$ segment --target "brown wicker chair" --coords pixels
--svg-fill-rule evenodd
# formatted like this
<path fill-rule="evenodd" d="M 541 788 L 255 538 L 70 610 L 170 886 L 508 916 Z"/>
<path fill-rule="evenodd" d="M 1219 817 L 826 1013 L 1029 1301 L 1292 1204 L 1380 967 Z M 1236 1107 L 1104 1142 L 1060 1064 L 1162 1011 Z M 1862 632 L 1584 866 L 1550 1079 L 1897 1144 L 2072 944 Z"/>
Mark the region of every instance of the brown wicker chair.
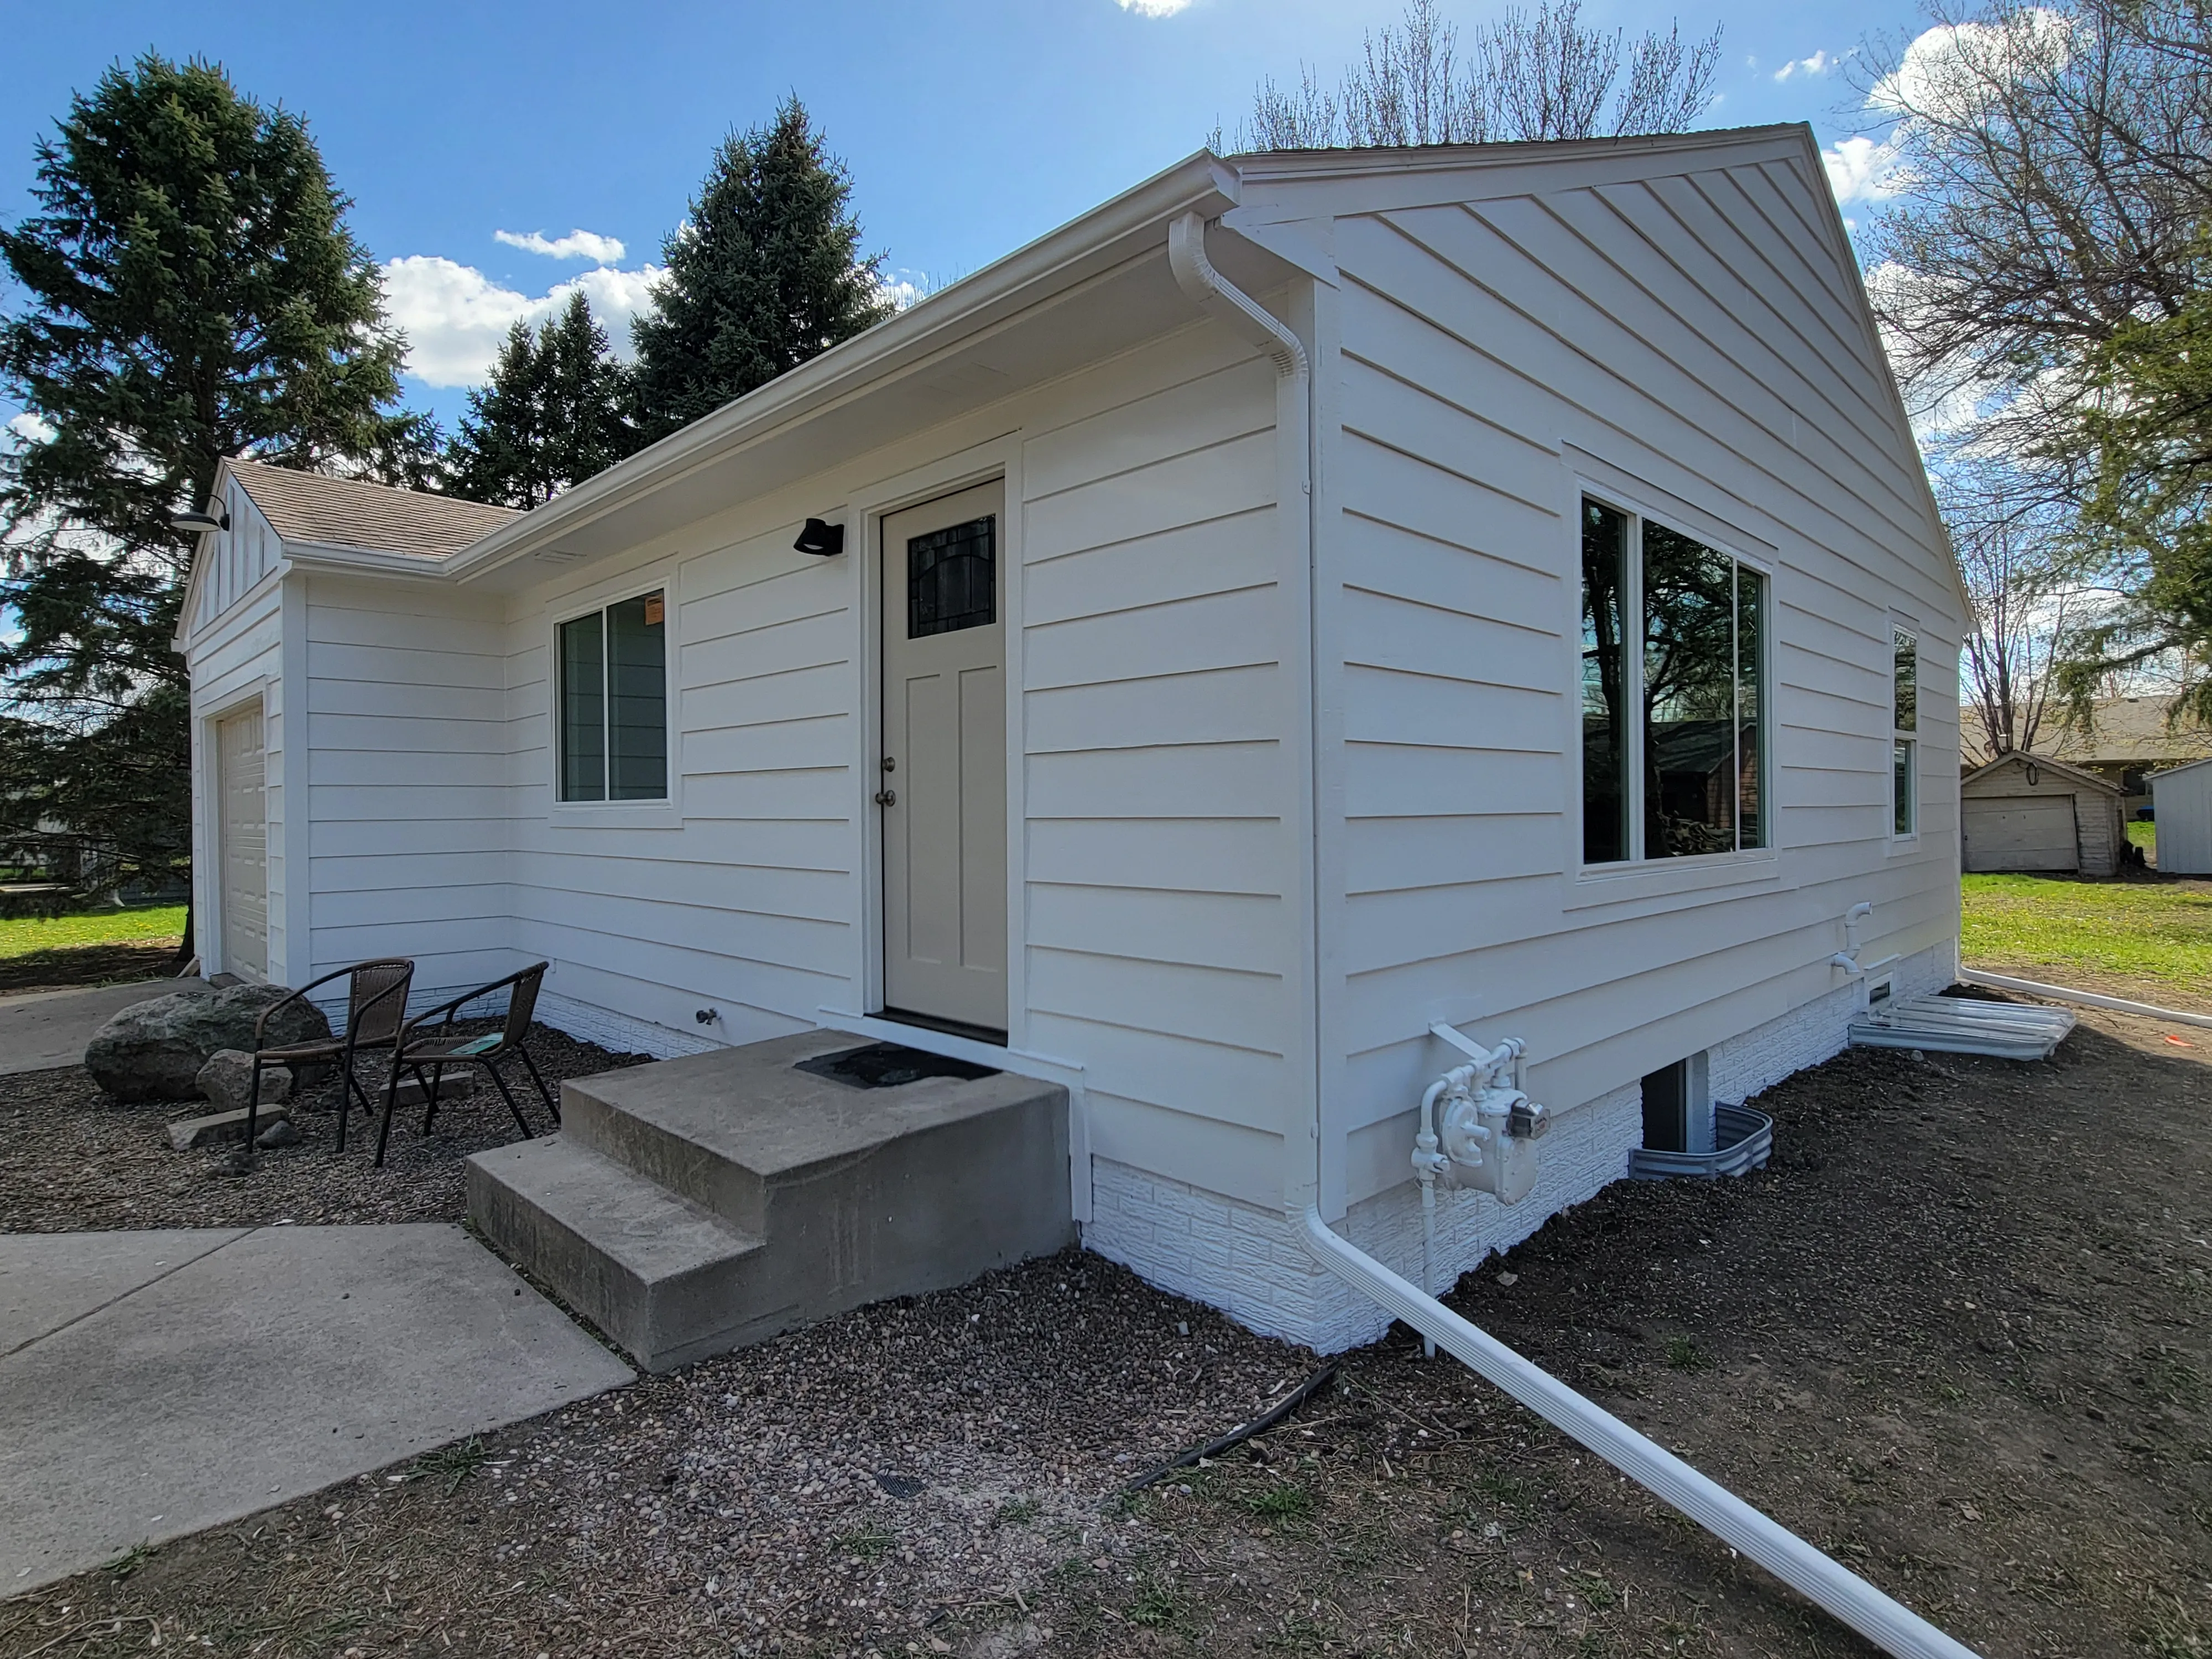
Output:
<path fill-rule="evenodd" d="M 401 1070 L 410 1071 L 422 1086 L 425 1098 L 424 1135 L 429 1134 L 438 1103 L 438 1088 L 447 1065 L 480 1065 L 489 1075 L 525 1138 L 534 1134 L 500 1069 L 500 1060 L 519 1054 L 536 1086 L 556 1127 L 561 1121 L 557 1102 L 524 1045 L 548 963 L 544 962 L 432 1007 L 408 1020 L 398 1036 L 374 1161 L 380 1168 L 384 1163 Z M 451 1030 L 461 1007 L 496 994 L 503 989 L 509 993 L 505 1018 L 499 1032 L 471 1038 Z M 424 1035 L 417 1032 L 434 1021 L 435 1029 Z"/>
<path fill-rule="evenodd" d="M 356 1097 L 365 1113 L 374 1109 L 356 1073 L 355 1061 L 362 1050 L 396 1047 L 404 1018 L 415 964 L 409 959 L 380 959 L 360 963 L 321 976 L 264 1010 L 256 1021 L 244 1157 L 252 1158 L 257 1127 L 260 1079 L 264 1066 L 283 1064 L 297 1073 L 305 1066 L 336 1061 L 343 1075 L 339 1100 L 337 1149 L 343 1151 L 349 1102 Z M 280 1010 L 307 998 L 309 993 L 340 979 L 349 979 L 345 1030 L 338 1036 L 294 1044 L 264 1046 L 267 1027 Z"/>

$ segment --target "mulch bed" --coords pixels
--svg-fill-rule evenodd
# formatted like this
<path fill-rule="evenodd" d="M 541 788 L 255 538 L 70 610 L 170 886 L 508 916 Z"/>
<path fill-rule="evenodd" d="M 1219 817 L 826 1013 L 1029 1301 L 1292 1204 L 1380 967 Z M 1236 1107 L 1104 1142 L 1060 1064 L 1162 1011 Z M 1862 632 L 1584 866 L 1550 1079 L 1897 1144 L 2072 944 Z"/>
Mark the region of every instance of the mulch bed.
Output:
<path fill-rule="evenodd" d="M 1449 1360 L 1424 1361 L 1405 1333 L 1347 1358 L 1336 1385 L 1246 1449 L 1128 1498 L 1131 1474 L 1252 1414 L 1314 1363 L 1073 1252 L 939 1295 L 865 1310 L 0 1605 L 3 1659 L 147 1651 L 152 1636 L 236 1655 L 389 1655 L 1008 1654 L 1845 1655 L 1864 1645 Z M 1619 1183 L 1462 1284 L 1462 1310 L 1985 1653 L 2200 1658 L 2212 1633 L 2212 1043 L 2127 1018 L 2092 1015 L 2049 1065 L 1859 1051 L 1788 1081 L 1760 1101 L 1779 1121 L 1774 1166 L 1733 1182 Z"/>
<path fill-rule="evenodd" d="M 0 1078 L 0 1231 L 52 1231 L 160 1227 L 460 1220 L 465 1212 L 464 1160 L 471 1153 L 518 1139 L 515 1124 L 480 1067 L 474 1095 L 440 1107 L 428 1138 L 421 1135 L 421 1109 L 395 1114 L 386 1166 L 372 1167 L 378 1121 L 355 1105 L 349 1119 L 347 1151 L 336 1151 L 339 1085 L 335 1078 L 301 1093 L 292 1105 L 302 1144 L 259 1153 L 253 1173 L 240 1177 L 234 1170 L 234 1145 L 180 1153 L 171 1149 L 164 1126 L 214 1109 L 203 1100 L 121 1106 L 105 1097 L 82 1067 Z M 526 1048 L 550 1085 L 644 1061 L 647 1056 L 617 1054 L 543 1026 L 532 1026 Z M 541 1133 L 548 1116 L 521 1066 L 505 1067 L 526 1115 Z M 364 1085 L 380 1104 L 380 1067 L 364 1067 Z M 495 1030 L 496 1021 L 459 1022 L 470 1032 Z"/>

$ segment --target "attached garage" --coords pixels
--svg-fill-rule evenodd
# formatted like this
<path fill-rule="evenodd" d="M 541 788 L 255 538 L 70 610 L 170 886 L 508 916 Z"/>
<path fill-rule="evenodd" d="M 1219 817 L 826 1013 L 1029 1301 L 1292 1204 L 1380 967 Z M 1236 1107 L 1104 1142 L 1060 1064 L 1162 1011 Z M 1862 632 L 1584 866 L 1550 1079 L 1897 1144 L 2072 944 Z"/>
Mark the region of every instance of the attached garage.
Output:
<path fill-rule="evenodd" d="M 1960 785 L 1963 868 L 1969 872 L 2073 872 L 2107 878 L 2118 872 L 2125 844 L 2122 791 L 2096 775 L 2046 757 L 2014 753 L 1970 773 Z"/>
<path fill-rule="evenodd" d="M 258 981 L 267 977 L 269 918 L 267 853 L 266 767 L 264 714 L 258 703 L 216 723 L 222 908 L 219 923 L 222 969 Z"/>

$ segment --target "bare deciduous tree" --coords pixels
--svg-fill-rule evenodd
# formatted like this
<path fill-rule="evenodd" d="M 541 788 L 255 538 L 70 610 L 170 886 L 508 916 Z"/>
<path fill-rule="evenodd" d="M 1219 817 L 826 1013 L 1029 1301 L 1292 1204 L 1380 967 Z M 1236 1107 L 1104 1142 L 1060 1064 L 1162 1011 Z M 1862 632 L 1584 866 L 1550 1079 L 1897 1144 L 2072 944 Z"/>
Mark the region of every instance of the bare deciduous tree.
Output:
<path fill-rule="evenodd" d="M 1256 150 L 1434 144 L 1612 137 L 1686 130 L 1711 103 L 1720 40 L 1719 29 L 1701 41 L 1684 42 L 1676 26 L 1629 40 L 1624 31 L 1583 27 L 1578 0 L 1540 0 L 1534 12 L 1514 7 L 1474 33 L 1472 52 L 1461 57 L 1457 28 L 1441 16 L 1433 0 L 1412 0 L 1401 24 L 1364 37 L 1362 54 L 1332 92 L 1307 65 L 1294 88 L 1267 81 L 1257 89 L 1252 116 L 1239 137 L 1242 148 Z"/>
<path fill-rule="evenodd" d="M 2078 585 L 2068 548 L 2068 515 L 2023 486 L 2003 463 L 1984 462 L 1949 467 L 1938 478 L 1938 496 L 1975 616 L 1963 642 L 1961 699 L 1978 716 L 1978 740 L 1967 737 L 1975 758 L 1990 761 L 2017 750 L 2032 752 L 2047 728 L 2063 723 L 2063 699 L 2058 696 L 2055 666 L 2074 646 L 2095 600 Z"/>

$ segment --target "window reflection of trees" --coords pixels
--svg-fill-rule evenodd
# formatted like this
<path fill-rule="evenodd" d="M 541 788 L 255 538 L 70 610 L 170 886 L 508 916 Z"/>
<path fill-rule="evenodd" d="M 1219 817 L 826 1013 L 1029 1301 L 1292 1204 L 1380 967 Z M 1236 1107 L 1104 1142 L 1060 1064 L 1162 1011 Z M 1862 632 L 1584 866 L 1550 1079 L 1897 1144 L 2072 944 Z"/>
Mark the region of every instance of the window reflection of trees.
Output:
<path fill-rule="evenodd" d="M 1672 530 L 1586 499 L 1583 506 L 1581 682 L 1585 863 L 1717 853 L 1764 845 L 1760 732 L 1764 616 L 1762 577 L 1721 551 Z M 1641 793 L 1641 822 L 1629 823 L 1633 793 Z"/>

